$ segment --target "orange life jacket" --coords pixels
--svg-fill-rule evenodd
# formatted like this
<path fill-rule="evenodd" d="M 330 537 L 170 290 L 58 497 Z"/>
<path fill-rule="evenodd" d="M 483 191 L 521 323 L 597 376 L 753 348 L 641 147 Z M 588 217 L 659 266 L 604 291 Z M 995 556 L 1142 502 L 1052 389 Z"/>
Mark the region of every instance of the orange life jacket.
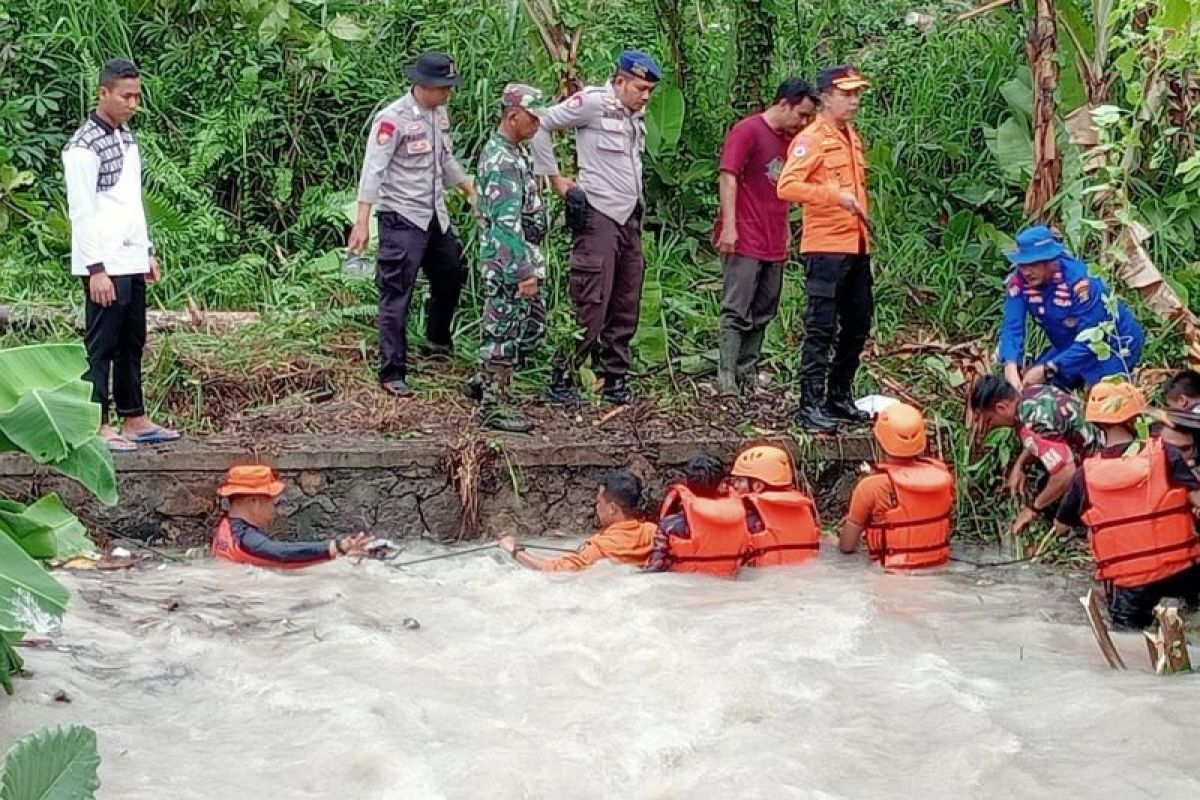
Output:
<path fill-rule="evenodd" d="M 868 550 L 872 558 L 880 562 L 883 567 L 893 569 L 910 569 L 936 566 L 947 562 L 950 554 L 951 517 L 954 503 L 954 477 L 942 461 L 931 458 L 919 458 L 907 463 L 878 464 L 875 469 L 889 478 L 897 501 L 896 507 L 883 513 L 883 521 L 870 523 L 866 529 Z"/>
<path fill-rule="evenodd" d="M 1175 574 L 1200 560 L 1200 541 L 1195 534 L 1188 489 L 1170 484 L 1168 457 L 1160 440 L 1152 437 L 1135 455 L 1112 458 L 1093 456 L 1085 459 L 1082 466 L 1087 495 L 1087 508 L 1081 516 L 1089 531 L 1089 540 L 1098 580 L 1109 581 L 1120 587 L 1139 587 Z"/>
<path fill-rule="evenodd" d="M 228 517 L 223 516 L 220 520 L 214 533 L 212 541 L 212 549 L 214 556 L 218 559 L 241 564 L 248 564 L 263 567 L 282 569 L 299 569 L 318 563 L 323 563 L 326 559 L 308 561 L 282 562 L 261 558 L 242 549 L 232 531 Z"/>
<path fill-rule="evenodd" d="M 748 551 L 749 540 L 744 507 L 739 498 L 732 496 L 713 498 L 698 497 L 685 487 L 677 485 L 670 490 L 662 505 L 662 516 L 682 510 L 688 523 L 689 538 L 670 536 L 668 542 L 668 571 L 705 573 L 725 577 L 735 577 Z"/>
<path fill-rule="evenodd" d="M 767 491 L 743 496 L 743 502 L 756 511 L 764 526 L 764 531 L 749 534 L 751 555 L 747 565 L 757 567 L 798 564 L 817 558 L 819 547 L 819 528 L 812 499 L 795 489 Z"/>

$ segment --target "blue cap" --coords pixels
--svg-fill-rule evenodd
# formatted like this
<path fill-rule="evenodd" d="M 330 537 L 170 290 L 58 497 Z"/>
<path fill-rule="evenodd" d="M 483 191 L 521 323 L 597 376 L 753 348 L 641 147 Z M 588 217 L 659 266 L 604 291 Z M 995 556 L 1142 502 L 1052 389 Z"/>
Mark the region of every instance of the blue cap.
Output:
<path fill-rule="evenodd" d="M 1028 228 L 1018 233 L 1015 239 L 1016 249 L 1005 254 L 1007 258 L 1013 265 L 1019 266 L 1056 259 L 1067 252 L 1060 238 L 1048 227 L 1044 225 L 1036 225 Z"/>
<path fill-rule="evenodd" d="M 662 70 L 651 56 L 641 51 L 633 50 L 627 50 L 621 53 L 617 63 L 617 69 L 622 72 L 628 73 L 638 78 L 657 83 L 662 78 Z"/>

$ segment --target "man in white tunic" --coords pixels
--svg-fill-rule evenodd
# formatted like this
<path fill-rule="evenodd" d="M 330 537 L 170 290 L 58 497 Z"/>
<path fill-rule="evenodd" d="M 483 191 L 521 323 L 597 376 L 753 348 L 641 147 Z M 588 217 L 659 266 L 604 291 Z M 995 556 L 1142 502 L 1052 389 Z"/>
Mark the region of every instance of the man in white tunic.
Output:
<path fill-rule="evenodd" d="M 145 285 L 158 279 L 160 268 L 148 235 L 142 200 L 141 167 L 138 145 L 128 125 L 142 100 L 139 69 L 130 61 L 112 58 L 101 68 L 98 106 L 64 146 L 63 159 L 72 234 L 71 273 L 80 277 L 86 289 L 86 341 L 93 401 L 101 406 L 100 434 L 114 451 L 136 450 L 138 444 L 178 440 L 179 433 L 152 422 L 145 413 L 140 364 L 146 338 Z M 113 408 L 122 421 L 120 433 L 109 424 Z"/>

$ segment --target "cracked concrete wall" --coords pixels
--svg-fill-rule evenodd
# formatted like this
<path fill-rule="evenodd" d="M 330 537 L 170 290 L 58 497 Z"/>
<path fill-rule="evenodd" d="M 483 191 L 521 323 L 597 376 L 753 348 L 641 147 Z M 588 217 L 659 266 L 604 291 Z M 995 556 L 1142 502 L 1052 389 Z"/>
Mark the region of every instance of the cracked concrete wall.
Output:
<path fill-rule="evenodd" d="M 424 537 L 444 540 L 459 537 L 461 522 L 460 497 L 444 471 L 423 466 L 399 470 L 382 468 L 283 471 L 288 488 L 279 500 L 280 517 L 272 534 L 288 540 L 316 539 L 363 530 L 392 539 Z M 114 509 L 103 506 L 76 483 L 56 475 L 0 478 L 0 495 L 28 502 L 48 491 L 57 491 L 101 542 L 113 535 L 177 546 L 205 545 L 221 512 L 215 490 L 223 475 L 214 471 L 121 473 L 120 482 L 121 501 Z M 520 535 L 556 534 L 585 535 L 593 530 L 592 509 L 598 480 L 612 466 L 509 467 L 502 462 L 485 467 L 479 479 L 479 536 L 510 532 Z M 806 464 L 802 474 L 818 501 L 824 522 L 833 523 L 842 512 L 855 478 L 850 463 Z M 634 453 L 628 463 L 646 482 L 648 503 L 661 498 L 664 486 L 680 476 L 678 467 L 659 468 L 642 456 Z"/>

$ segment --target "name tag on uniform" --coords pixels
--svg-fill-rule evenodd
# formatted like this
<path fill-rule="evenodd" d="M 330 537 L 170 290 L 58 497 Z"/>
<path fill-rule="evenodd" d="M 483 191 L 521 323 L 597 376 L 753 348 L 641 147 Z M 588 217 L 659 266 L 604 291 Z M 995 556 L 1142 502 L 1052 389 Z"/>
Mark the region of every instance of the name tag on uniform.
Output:
<path fill-rule="evenodd" d="M 431 144 L 428 137 L 423 135 L 414 138 L 407 142 L 406 148 L 406 152 L 411 155 L 419 154 L 423 154 L 431 152 Z"/>
<path fill-rule="evenodd" d="M 603 130 L 622 133 L 626 131 L 626 125 L 624 120 L 608 118 L 602 118 L 601 123 Z"/>

